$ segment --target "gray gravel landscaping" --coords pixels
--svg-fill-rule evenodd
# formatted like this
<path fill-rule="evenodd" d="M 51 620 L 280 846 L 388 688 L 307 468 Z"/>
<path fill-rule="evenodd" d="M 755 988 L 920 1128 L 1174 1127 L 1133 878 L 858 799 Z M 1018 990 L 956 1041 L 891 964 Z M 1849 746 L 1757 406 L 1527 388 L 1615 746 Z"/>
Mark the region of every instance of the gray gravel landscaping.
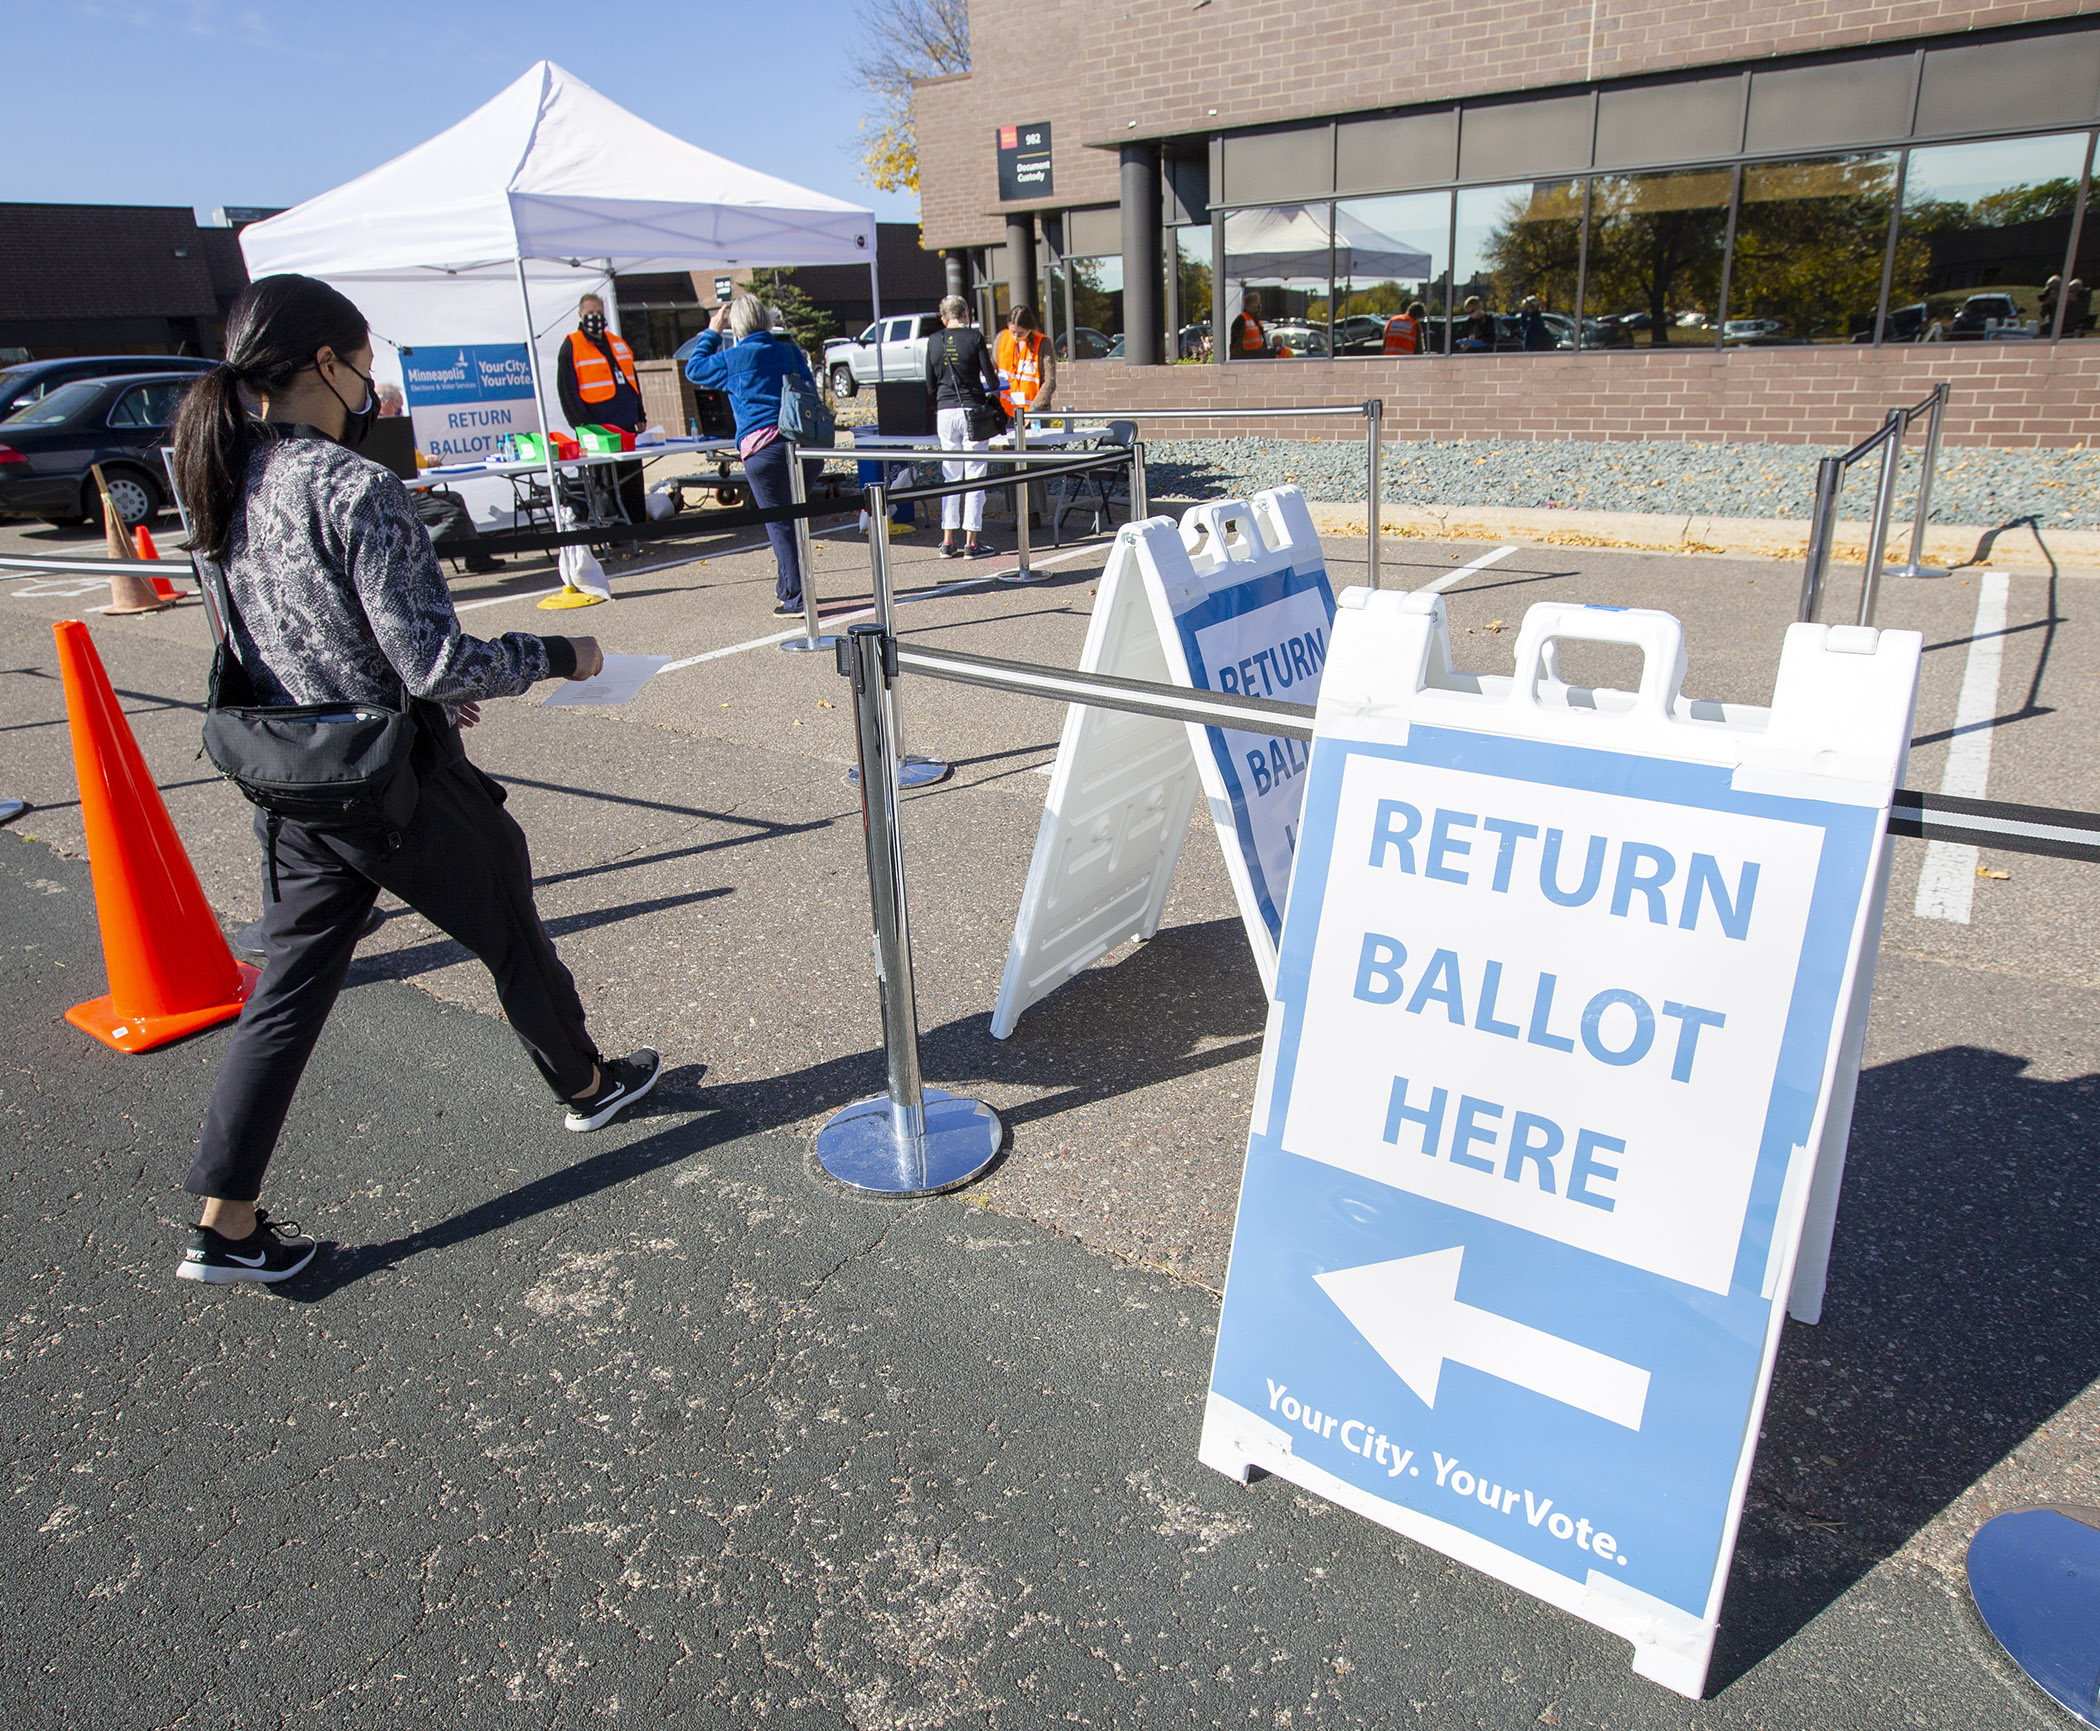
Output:
<path fill-rule="evenodd" d="M 1391 503 L 1444 507 L 1554 508 L 1801 520 L 1810 514 L 1817 461 L 1836 450 L 1808 445 L 1495 441 L 1393 443 L 1384 447 L 1383 498 Z M 1943 451 L 1932 497 L 1933 522 L 1990 526 L 2031 513 L 2049 527 L 2100 529 L 2100 450 L 2005 450 L 1958 448 Z M 1359 442 L 1309 442 L 1237 438 L 1147 442 L 1148 483 L 1155 496 L 1176 499 L 1226 497 L 1295 482 L 1313 500 L 1350 504 L 1364 499 L 1365 450 Z M 1879 463 L 1872 459 L 1851 471 L 1842 515 L 1863 520 L 1870 512 Z M 1914 450 L 1907 455 L 1898 521 L 1913 509 Z"/>

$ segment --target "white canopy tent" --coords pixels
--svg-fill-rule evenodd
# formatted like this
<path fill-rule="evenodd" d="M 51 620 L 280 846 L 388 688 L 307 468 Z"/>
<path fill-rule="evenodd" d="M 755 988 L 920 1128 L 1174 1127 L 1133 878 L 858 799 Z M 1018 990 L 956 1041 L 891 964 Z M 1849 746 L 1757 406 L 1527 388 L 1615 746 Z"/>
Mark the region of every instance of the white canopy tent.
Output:
<path fill-rule="evenodd" d="M 291 271 L 327 280 L 357 303 L 373 327 L 378 370 L 399 380 L 399 347 L 513 341 L 525 330 L 543 427 L 566 423 L 549 413 L 546 386 L 582 293 L 606 293 L 614 269 L 707 271 L 865 262 L 879 319 L 876 225 L 872 212 L 713 155 L 642 120 L 544 59 L 488 103 L 439 135 L 361 177 L 240 233 L 250 278 Z"/>
<path fill-rule="evenodd" d="M 1331 245 L 1325 207 L 1288 206 L 1240 211 L 1228 216 L 1225 225 L 1226 275 L 1234 283 L 1308 286 L 1325 294 L 1331 276 L 1336 281 L 1394 279 L 1426 276 L 1432 267 L 1430 253 L 1373 229 L 1345 210 L 1336 209 Z"/>

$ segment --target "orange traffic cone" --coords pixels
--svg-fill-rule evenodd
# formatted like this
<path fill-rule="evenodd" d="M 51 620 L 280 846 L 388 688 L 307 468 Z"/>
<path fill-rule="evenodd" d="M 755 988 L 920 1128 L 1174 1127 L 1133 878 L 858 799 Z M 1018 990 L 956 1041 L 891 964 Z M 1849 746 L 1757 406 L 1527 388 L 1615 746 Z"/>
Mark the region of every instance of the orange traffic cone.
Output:
<path fill-rule="evenodd" d="M 139 561 L 159 561 L 161 557 L 149 529 L 143 522 L 134 527 L 133 535 L 135 554 Z M 178 589 L 169 579 L 158 574 L 150 574 L 150 580 L 157 596 L 166 601 L 178 601 L 185 598 L 186 592 Z"/>
<path fill-rule="evenodd" d="M 155 612 L 172 604 L 142 574 L 111 574 L 111 601 L 100 612 L 119 616 Z M 98 489 L 103 515 L 106 549 L 111 560 L 136 561 L 139 557 L 135 543 L 124 532 L 122 518 L 111 496 L 107 481 L 99 464 L 92 464 L 90 473 Z"/>
<path fill-rule="evenodd" d="M 87 627 L 67 620 L 54 626 L 73 745 L 89 857 L 111 994 L 68 1009 L 66 1019 L 121 1052 L 144 1051 L 237 1016 L 259 973 L 234 960 L 113 693 Z"/>

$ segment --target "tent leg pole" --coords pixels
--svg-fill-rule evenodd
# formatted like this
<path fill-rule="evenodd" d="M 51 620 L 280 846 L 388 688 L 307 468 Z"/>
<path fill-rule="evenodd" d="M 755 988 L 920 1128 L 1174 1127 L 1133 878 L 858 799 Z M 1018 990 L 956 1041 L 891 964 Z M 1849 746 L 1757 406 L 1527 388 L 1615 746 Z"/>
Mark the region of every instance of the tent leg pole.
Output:
<path fill-rule="evenodd" d="M 875 328 L 875 339 L 878 388 L 886 379 L 884 366 L 882 316 L 879 283 L 879 257 L 871 256 L 869 267 L 870 273 L 872 317 Z"/>
<path fill-rule="evenodd" d="M 563 528 L 558 474 L 550 415 L 547 408 L 542 375 L 538 362 L 536 333 L 531 312 L 525 262 L 521 255 L 516 264 L 529 367 L 532 379 L 535 404 L 540 416 L 551 525 L 556 534 Z M 605 597 L 587 595 L 570 582 L 567 572 L 560 569 L 560 556 L 557 550 L 557 568 L 561 575 L 563 592 L 539 603 L 543 609 L 589 605 Z"/>

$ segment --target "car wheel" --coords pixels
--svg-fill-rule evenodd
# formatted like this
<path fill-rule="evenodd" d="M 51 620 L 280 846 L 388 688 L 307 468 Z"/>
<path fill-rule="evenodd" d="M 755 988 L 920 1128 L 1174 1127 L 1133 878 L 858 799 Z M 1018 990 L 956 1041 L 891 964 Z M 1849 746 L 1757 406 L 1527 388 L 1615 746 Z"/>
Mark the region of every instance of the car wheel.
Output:
<path fill-rule="evenodd" d="M 126 528 L 151 521 L 161 509 L 160 491 L 149 477 L 136 470 L 105 468 L 105 476 L 110 496 Z M 90 477 L 84 497 L 92 502 L 89 514 L 98 525 L 101 520 L 101 502 Z"/>
<path fill-rule="evenodd" d="M 854 397 L 857 393 L 857 383 L 848 365 L 842 363 L 833 366 L 831 370 L 831 384 L 834 397 L 842 399 Z"/>

